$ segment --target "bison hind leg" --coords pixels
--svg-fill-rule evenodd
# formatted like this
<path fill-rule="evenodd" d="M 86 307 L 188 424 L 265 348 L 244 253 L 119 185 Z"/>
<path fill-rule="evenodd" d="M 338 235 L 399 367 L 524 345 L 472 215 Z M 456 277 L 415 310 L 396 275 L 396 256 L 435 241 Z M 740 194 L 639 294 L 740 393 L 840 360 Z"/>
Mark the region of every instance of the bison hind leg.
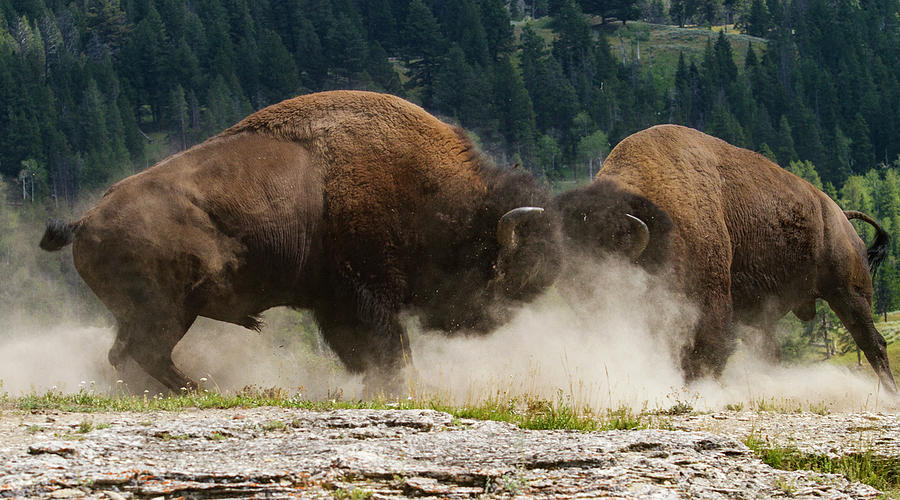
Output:
<path fill-rule="evenodd" d="M 865 355 L 870 364 L 887 390 L 895 394 L 898 392 L 892 373 L 887 352 L 887 344 L 884 338 L 876 329 L 872 318 L 870 300 L 854 292 L 845 290 L 825 298 L 842 323 L 851 334 L 856 344 Z"/>
<path fill-rule="evenodd" d="M 171 357 L 172 351 L 194 321 L 195 316 L 186 321 L 166 320 L 163 313 L 141 315 L 139 319 L 119 320 L 116 340 L 108 353 L 108 359 L 123 379 L 127 379 L 132 391 L 146 386 L 146 380 L 131 374 L 126 362 L 131 359 L 148 375 L 172 392 L 178 392 L 184 388 L 197 388 L 196 384 L 175 366 Z"/>

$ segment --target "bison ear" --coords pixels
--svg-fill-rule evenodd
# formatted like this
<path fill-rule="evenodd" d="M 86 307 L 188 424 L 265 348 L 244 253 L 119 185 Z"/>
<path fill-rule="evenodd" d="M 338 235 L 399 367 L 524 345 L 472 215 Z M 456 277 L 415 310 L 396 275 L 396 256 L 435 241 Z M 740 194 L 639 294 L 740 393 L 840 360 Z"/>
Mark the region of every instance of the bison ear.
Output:
<path fill-rule="evenodd" d="M 501 217 L 498 223 L 496 235 L 498 243 L 504 248 L 511 250 L 515 248 L 517 244 L 516 233 L 516 227 L 527 221 L 540 219 L 545 217 L 544 209 L 540 207 L 519 207 L 509 211 Z"/>
<path fill-rule="evenodd" d="M 521 168 L 521 164 L 517 162 L 509 168 L 512 170 L 516 170 Z"/>
<path fill-rule="evenodd" d="M 628 219 L 631 228 L 630 232 L 636 235 L 636 243 L 629 249 L 628 254 L 629 258 L 634 261 L 639 258 L 647 247 L 650 237 L 648 225 L 639 218 L 627 213 L 625 215 Z"/>

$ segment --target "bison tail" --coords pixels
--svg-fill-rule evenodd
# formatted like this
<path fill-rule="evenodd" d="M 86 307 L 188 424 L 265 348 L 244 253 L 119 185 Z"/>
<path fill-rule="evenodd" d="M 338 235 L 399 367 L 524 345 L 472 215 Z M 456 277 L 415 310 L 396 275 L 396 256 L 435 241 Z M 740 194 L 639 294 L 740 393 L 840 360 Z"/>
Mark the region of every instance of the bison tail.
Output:
<path fill-rule="evenodd" d="M 844 211 L 845 216 L 849 219 L 859 219 L 873 226 L 876 231 L 876 238 L 874 242 L 867 250 L 867 258 L 870 271 L 874 277 L 878 268 L 887 256 L 890 246 L 890 236 L 876 221 L 866 214 L 862 212 L 852 210 Z"/>
<path fill-rule="evenodd" d="M 55 219 L 48 220 L 46 230 L 39 244 L 40 248 L 47 251 L 56 251 L 70 244 L 74 239 L 75 234 L 74 225 Z"/>

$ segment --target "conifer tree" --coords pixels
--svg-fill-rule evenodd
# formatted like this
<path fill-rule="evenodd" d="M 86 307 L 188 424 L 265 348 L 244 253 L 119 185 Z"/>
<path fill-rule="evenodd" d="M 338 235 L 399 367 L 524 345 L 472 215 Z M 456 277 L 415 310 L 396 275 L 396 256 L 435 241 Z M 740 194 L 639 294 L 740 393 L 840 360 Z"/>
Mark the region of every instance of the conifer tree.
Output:
<path fill-rule="evenodd" d="M 397 29 L 395 20 L 389 0 L 367 0 L 364 4 L 364 16 L 368 39 L 372 41 L 377 41 L 382 48 L 393 49 L 397 46 Z"/>
<path fill-rule="evenodd" d="M 332 67 L 333 73 L 344 78 L 351 78 L 364 70 L 366 65 L 366 59 L 368 55 L 368 48 L 361 27 L 356 24 L 351 16 L 341 13 L 337 16 L 325 40 L 326 56 Z"/>
<path fill-rule="evenodd" d="M 261 90 L 265 100 L 264 104 L 271 104 L 296 95 L 300 88 L 299 74 L 293 58 L 282 42 L 281 37 L 273 30 L 265 29 L 260 42 L 260 66 L 263 70 L 260 75 Z"/>
<path fill-rule="evenodd" d="M 752 0 L 750 11 L 747 19 L 744 25 L 744 31 L 750 35 L 760 37 L 765 37 L 768 33 L 770 25 L 769 13 L 764 0 Z"/>
<path fill-rule="evenodd" d="M 875 165 L 875 157 L 869 137 L 870 137 L 868 126 L 861 113 L 857 113 L 849 126 L 848 132 L 848 136 L 851 142 L 850 148 L 851 158 L 851 171 L 855 173 L 862 173 L 874 167 Z"/>
<path fill-rule="evenodd" d="M 505 7 L 504 0 L 481 0 L 478 4 L 481 9 L 481 19 L 486 35 L 489 54 L 492 60 L 496 60 L 499 57 L 510 52 L 514 44 L 514 38 L 513 27 L 510 21 L 510 14 Z M 510 9 L 513 4 L 517 5 L 517 1 L 512 1 Z"/>
<path fill-rule="evenodd" d="M 443 18 L 442 26 L 447 39 L 457 44 L 464 52 L 469 63 L 484 66 L 488 63 L 490 57 L 486 31 L 481 21 L 481 11 L 474 0 L 458 0 L 447 4 Z"/>
<path fill-rule="evenodd" d="M 445 54 L 447 43 L 440 31 L 439 25 L 428 7 L 420 0 L 411 0 L 409 7 L 403 37 L 404 41 L 402 53 L 409 71 L 409 85 L 423 88 L 425 103 L 430 102 L 433 80 Z"/>
<path fill-rule="evenodd" d="M 519 74 L 509 58 L 502 58 L 495 66 L 495 75 L 493 101 L 495 112 L 500 118 L 500 132 L 513 152 L 529 155 L 534 142 L 535 132 L 534 113 L 531 100 Z"/>

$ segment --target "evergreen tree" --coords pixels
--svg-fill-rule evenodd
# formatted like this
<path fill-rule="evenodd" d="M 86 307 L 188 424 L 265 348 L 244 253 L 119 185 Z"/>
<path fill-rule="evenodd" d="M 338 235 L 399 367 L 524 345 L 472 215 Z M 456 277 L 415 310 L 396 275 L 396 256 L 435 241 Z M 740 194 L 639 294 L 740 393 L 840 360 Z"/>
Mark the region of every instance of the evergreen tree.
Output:
<path fill-rule="evenodd" d="M 391 3 L 387 0 L 369 0 L 364 3 L 364 9 L 365 23 L 368 39 L 372 41 L 377 41 L 382 48 L 394 49 L 397 45 L 397 30 L 394 15 L 391 9 Z"/>
<path fill-rule="evenodd" d="M 851 171 L 855 173 L 862 173 L 875 166 L 875 159 L 873 149 L 869 139 L 870 135 L 867 123 L 861 113 L 857 113 L 850 125 L 848 132 L 848 136 L 851 142 L 850 147 L 851 160 L 850 167 Z"/>
<path fill-rule="evenodd" d="M 693 17 L 696 13 L 699 5 L 699 0 L 670 0 L 669 15 L 678 25 L 678 26 L 683 28 Z"/>
<path fill-rule="evenodd" d="M 126 74 L 126 79 L 136 92 L 136 96 L 146 96 L 137 104 L 149 104 L 154 122 L 158 122 L 167 103 L 172 80 L 165 64 L 169 49 L 169 40 L 162 19 L 151 1 L 145 17 L 138 22 L 130 39 L 123 48 L 122 61 Z"/>
<path fill-rule="evenodd" d="M 327 76 L 328 64 L 318 35 L 311 21 L 303 17 L 300 21 L 294 34 L 296 50 L 294 57 L 303 85 L 314 88 L 319 88 Z"/>
<path fill-rule="evenodd" d="M 470 64 L 485 66 L 490 58 L 486 32 L 481 20 L 481 11 L 474 0 L 458 0 L 447 4 L 443 25 L 446 38 L 458 44 L 465 54 Z"/>
<path fill-rule="evenodd" d="M 528 154 L 533 146 L 535 134 L 535 119 L 531 100 L 520 75 L 509 58 L 503 58 L 496 64 L 493 99 L 494 108 L 499 119 L 499 128 L 508 145 L 512 150 L 521 154 Z"/>
<path fill-rule="evenodd" d="M 260 44 L 261 68 L 265 68 L 260 74 L 261 89 L 265 102 L 262 104 L 271 104 L 296 95 L 300 88 L 299 74 L 293 58 L 284 45 L 279 35 L 272 30 L 267 29 L 263 32 Z"/>
<path fill-rule="evenodd" d="M 557 36 L 552 45 L 552 55 L 560 64 L 564 73 L 575 90 L 581 103 L 586 104 L 590 102 L 590 86 L 595 76 L 594 58 L 595 54 L 595 46 L 587 20 L 574 0 L 563 0 L 559 14 L 555 20 L 553 29 Z"/>
<path fill-rule="evenodd" d="M 390 61 L 386 52 L 379 42 L 374 41 L 369 44 L 369 53 L 366 70 L 378 88 L 389 93 L 396 94 L 401 93 L 402 89 L 399 75 Z"/>
<path fill-rule="evenodd" d="M 447 43 L 441 33 L 437 22 L 430 10 L 421 0 L 412 0 L 410 3 L 403 36 L 404 42 L 402 53 L 409 71 L 409 86 L 423 87 L 425 103 L 430 102 L 431 87 L 436 73 L 442 62 L 442 58 L 445 54 Z"/>
<path fill-rule="evenodd" d="M 185 38 L 181 38 L 174 50 L 168 59 L 169 63 L 169 74 L 173 75 L 176 81 L 185 88 L 191 89 L 202 87 L 203 78 L 198 59 Z"/>
<path fill-rule="evenodd" d="M 670 110 L 669 114 L 671 122 L 688 126 L 691 113 L 693 92 L 693 86 L 689 79 L 688 70 L 685 60 L 683 50 L 679 55 L 674 81 L 673 97 L 670 106 Z"/>
<path fill-rule="evenodd" d="M 513 27 L 510 21 L 510 15 L 504 4 L 504 0 L 483 0 L 477 3 L 481 9 L 481 17 L 486 36 L 489 54 L 492 60 L 496 60 L 499 57 L 508 53 L 512 50 L 514 43 L 514 38 Z M 510 3 L 511 10 L 513 5 L 518 5 L 515 0 Z"/>
<path fill-rule="evenodd" d="M 752 36 L 765 37 L 768 33 L 770 25 L 769 13 L 764 0 L 752 0 L 751 7 L 748 18 L 744 24 L 744 32 Z"/>
<path fill-rule="evenodd" d="M 715 63 L 719 80 L 717 84 L 724 89 L 737 80 L 738 72 L 734 59 L 733 50 L 730 43 L 725 35 L 724 31 L 720 31 L 714 45 Z"/>
<path fill-rule="evenodd" d="M 556 58 L 546 55 L 542 39 L 531 30 L 523 32 L 521 66 L 525 85 L 534 107 L 537 128 L 545 133 L 552 131 L 558 136 L 567 134 L 573 117 L 578 111 L 578 98 L 574 88 L 564 74 L 562 67 Z"/>
<path fill-rule="evenodd" d="M 344 78 L 351 78 L 363 71 L 366 65 L 366 58 L 368 54 L 368 48 L 361 28 L 355 24 L 352 18 L 341 12 L 337 17 L 326 37 L 326 55 L 332 67 L 332 71 L 337 75 Z"/>
<path fill-rule="evenodd" d="M 700 18 L 704 21 L 705 25 L 710 27 L 716 24 L 721 14 L 723 6 L 722 0 L 698 0 L 698 13 Z"/>
<path fill-rule="evenodd" d="M 797 160 L 797 154 L 794 145 L 792 129 L 787 116 L 783 115 L 780 119 L 778 131 L 776 135 L 777 139 L 774 145 L 774 151 L 780 165 L 789 165 L 789 162 Z"/>
<path fill-rule="evenodd" d="M 739 146 L 747 146 L 747 141 L 742 127 L 733 115 L 721 106 L 715 106 L 712 111 L 709 125 L 707 131 L 709 134 L 720 138 L 731 144 Z"/>
<path fill-rule="evenodd" d="M 610 17 L 622 21 L 624 25 L 628 20 L 638 19 L 640 15 L 640 9 L 638 8 L 636 0 L 580 0 L 579 3 L 584 12 L 602 16 L 604 24 Z"/>
<path fill-rule="evenodd" d="M 96 35 L 98 41 L 102 44 L 104 51 L 113 55 L 117 55 L 127 34 L 128 29 L 126 15 L 121 8 L 118 0 L 87 0 L 85 4 L 85 19 L 86 23 L 85 36 L 91 38 Z"/>
<path fill-rule="evenodd" d="M 493 119 L 490 107 L 484 105 L 485 96 L 491 94 L 491 82 L 484 78 L 490 74 L 470 65 L 466 60 L 465 54 L 458 45 L 453 43 L 447 57 L 443 61 L 434 81 L 433 105 L 436 111 L 455 118 L 465 126 L 475 128 L 482 128 Z"/>
<path fill-rule="evenodd" d="M 216 75 L 221 75 L 226 78 L 235 73 L 235 58 L 234 47 L 230 34 L 230 27 L 227 15 L 219 0 L 209 0 L 205 22 L 207 37 L 206 53 L 203 57 L 205 72 L 211 79 Z"/>
<path fill-rule="evenodd" d="M 187 136 L 189 124 L 188 106 L 184 90 L 180 85 L 176 85 L 170 95 L 170 102 L 168 112 L 170 124 L 175 129 L 179 147 L 182 150 L 187 148 Z"/>

